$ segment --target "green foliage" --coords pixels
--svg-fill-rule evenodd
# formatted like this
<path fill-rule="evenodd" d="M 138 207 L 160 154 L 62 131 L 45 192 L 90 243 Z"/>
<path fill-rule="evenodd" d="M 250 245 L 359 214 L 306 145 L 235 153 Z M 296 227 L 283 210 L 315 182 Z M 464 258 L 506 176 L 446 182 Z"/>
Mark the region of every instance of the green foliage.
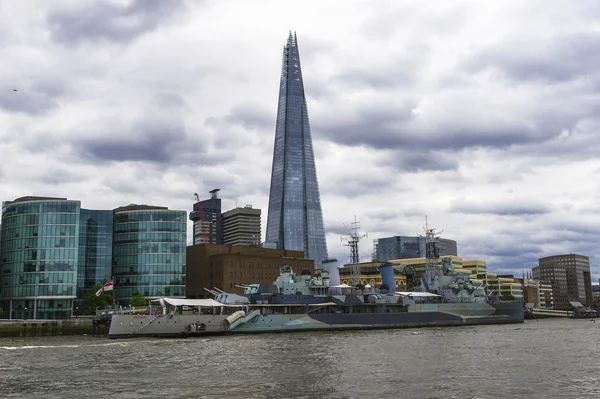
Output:
<path fill-rule="evenodd" d="M 500 300 L 510 301 L 508 300 L 515 300 L 516 298 L 511 294 L 504 294 L 499 297 Z"/>
<path fill-rule="evenodd" d="M 96 292 L 103 286 L 100 284 L 96 284 L 87 291 L 86 292 L 83 297 L 81 306 L 79 310 L 79 315 L 92 315 L 96 313 L 96 309 L 103 310 L 101 309 L 112 308 L 113 302 L 113 296 L 112 291 L 105 291 L 98 296 L 96 296 Z"/>
<path fill-rule="evenodd" d="M 134 307 L 138 307 L 147 306 L 148 302 L 145 297 L 141 294 L 139 293 L 135 293 L 129 301 L 129 305 Z"/>

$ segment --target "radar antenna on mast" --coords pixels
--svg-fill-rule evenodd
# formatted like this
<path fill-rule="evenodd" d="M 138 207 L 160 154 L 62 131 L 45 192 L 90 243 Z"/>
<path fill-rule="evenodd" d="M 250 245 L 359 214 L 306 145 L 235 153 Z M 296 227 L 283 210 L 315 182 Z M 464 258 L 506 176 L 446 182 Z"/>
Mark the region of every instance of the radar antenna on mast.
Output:
<path fill-rule="evenodd" d="M 355 214 L 350 230 L 344 223 L 344 226 L 348 233 L 348 237 L 341 237 L 341 241 L 346 241 L 347 243 L 343 245 L 350 247 L 350 261 L 352 272 L 352 280 L 354 287 L 360 283 L 360 264 L 358 246 L 360 240 L 368 236 L 367 232 L 363 235 L 360 234 L 360 225 L 356 218 Z"/>
<path fill-rule="evenodd" d="M 439 250 L 437 246 L 439 236 L 441 235 L 443 231 L 437 232 L 435 228 L 430 228 L 428 224 L 427 216 L 425 216 L 425 224 L 424 228 L 426 236 L 425 244 L 426 258 L 426 271 L 432 270 L 436 267 L 439 262 Z"/>

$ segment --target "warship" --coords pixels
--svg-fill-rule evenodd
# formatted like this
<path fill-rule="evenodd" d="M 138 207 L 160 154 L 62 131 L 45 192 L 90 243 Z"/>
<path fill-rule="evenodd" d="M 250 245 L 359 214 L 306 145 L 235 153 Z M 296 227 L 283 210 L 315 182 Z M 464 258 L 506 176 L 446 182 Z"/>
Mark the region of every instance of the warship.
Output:
<path fill-rule="evenodd" d="M 395 291 L 394 265 L 388 263 L 380 266 L 382 283 L 379 288 L 341 284 L 331 286 L 330 270 L 316 270 L 314 276 L 307 270 L 296 276 L 291 266 L 281 266 L 280 274 L 272 284 L 250 284 L 241 286 L 244 290 L 243 294 L 228 293 L 218 289 L 207 290 L 212 294 L 213 299 L 182 299 L 164 298 L 157 300 L 158 306 L 145 315 L 127 314 L 114 314 L 109 331 L 110 338 L 141 336 L 194 336 L 210 334 L 283 332 L 321 330 L 379 329 L 386 328 L 409 328 L 433 326 L 455 326 L 488 324 L 523 323 L 524 311 L 520 300 L 505 301 L 485 292 L 481 285 L 475 287 L 469 276 L 458 272 L 454 269 L 450 258 L 438 259 L 434 229 L 428 229 L 426 267 L 420 279 L 420 284 L 409 291 Z"/>

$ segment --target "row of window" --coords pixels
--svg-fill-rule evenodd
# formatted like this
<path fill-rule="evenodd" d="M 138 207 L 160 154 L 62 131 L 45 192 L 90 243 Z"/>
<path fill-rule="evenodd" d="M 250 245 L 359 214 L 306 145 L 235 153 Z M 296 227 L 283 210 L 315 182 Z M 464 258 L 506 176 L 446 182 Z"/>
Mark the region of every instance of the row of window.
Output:
<path fill-rule="evenodd" d="M 114 234 L 122 233 L 145 232 L 187 232 L 187 223 L 167 222 L 140 222 L 138 223 L 132 223 L 114 224 Z"/>
<path fill-rule="evenodd" d="M 11 251 L 15 250 L 36 248 L 37 249 L 62 248 L 77 248 L 79 243 L 78 237 L 39 237 L 35 238 L 24 238 L 9 240 L 4 240 L 1 245 L 1 252 Z"/>
<path fill-rule="evenodd" d="M 2 221 L 3 228 L 8 228 L 16 226 L 35 225 L 48 225 L 79 224 L 79 212 L 75 213 L 49 213 L 31 214 L 8 217 L 3 216 Z"/>
<path fill-rule="evenodd" d="M 2 241 L 4 241 L 15 238 L 44 237 L 53 237 L 57 236 L 64 237 L 79 237 L 79 225 L 58 225 L 22 226 L 7 228 L 3 224 L 2 229 Z"/>
<path fill-rule="evenodd" d="M 153 232 L 151 233 L 120 233 L 114 235 L 114 240 L 115 244 L 126 243 L 149 242 L 171 242 L 186 243 L 186 233 L 182 232 L 173 233 L 161 232 Z"/>
<path fill-rule="evenodd" d="M 185 277 L 181 276 L 173 276 L 155 275 L 150 276 L 137 276 L 119 277 L 115 278 L 115 285 L 119 287 L 145 286 L 162 285 L 166 286 L 169 285 L 185 285 Z"/>
<path fill-rule="evenodd" d="M 60 310 L 65 308 L 70 310 L 71 304 L 71 300 L 69 299 L 26 299 L 24 300 L 12 300 L 12 306 L 13 310 L 18 310 L 26 308 L 33 310 L 34 306 L 39 310 Z M 8 310 L 10 305 L 5 307 L 4 309 Z"/>
<path fill-rule="evenodd" d="M 4 207 L 3 212 L 4 217 L 22 214 L 51 212 L 56 213 L 75 212 L 80 213 L 80 201 L 37 201 L 35 202 L 13 203 Z"/>
<path fill-rule="evenodd" d="M 173 297 L 181 297 L 185 296 L 185 286 L 141 286 L 139 287 L 131 287 L 123 288 L 115 287 L 114 295 L 116 300 L 122 302 L 127 302 L 131 297 L 137 293 L 143 294 L 146 298 L 151 297 L 163 297 L 168 296 Z"/>
<path fill-rule="evenodd" d="M 160 264 L 149 266 L 145 265 L 131 266 L 116 266 L 112 268 L 112 271 L 115 276 L 128 275 L 160 274 L 170 274 L 181 275 L 185 274 L 186 269 L 184 265 L 174 265 Z"/>
<path fill-rule="evenodd" d="M 75 297 L 76 293 L 76 288 L 75 284 L 69 285 L 65 284 L 63 285 L 34 285 L 12 286 L 0 287 L 0 297 L 5 298 L 3 299 L 18 297 L 50 296 L 71 296 Z"/>
<path fill-rule="evenodd" d="M 138 244 L 123 244 L 115 245 L 113 249 L 113 254 L 118 255 L 144 254 L 147 253 L 163 254 L 174 253 L 186 253 L 186 244 L 151 243 L 140 243 Z"/>
<path fill-rule="evenodd" d="M 181 222 L 185 223 L 187 220 L 187 213 L 183 211 L 154 211 L 150 212 L 146 211 L 138 212 L 119 213 L 115 215 L 115 223 L 140 222 Z"/>
<path fill-rule="evenodd" d="M 1 278 L 1 286 L 24 284 L 59 284 L 72 283 L 77 281 L 76 273 L 72 272 L 59 272 L 49 273 L 46 272 L 42 273 L 36 273 L 14 274 L 3 275 Z"/>
<path fill-rule="evenodd" d="M 177 255 L 161 254 L 150 254 L 128 255 L 117 255 L 113 256 L 113 266 L 136 265 L 163 264 L 168 264 L 185 265 L 186 259 L 185 253 Z"/>
<path fill-rule="evenodd" d="M 252 268 L 263 269 L 279 269 L 287 264 L 270 263 L 266 263 L 250 261 L 238 261 L 232 260 L 234 261 L 230 261 L 230 267 L 247 268 L 254 269 Z M 300 265 L 292 265 L 293 269 L 300 272 L 304 266 Z"/>
<path fill-rule="evenodd" d="M 234 278 L 236 277 L 240 277 L 245 278 L 243 277 L 254 278 L 274 278 L 272 277 L 277 276 L 280 274 L 268 273 L 261 273 L 247 272 L 249 273 L 243 272 L 230 272 L 230 277 Z"/>
<path fill-rule="evenodd" d="M 78 256 L 78 249 L 58 248 L 59 249 L 22 250 L 11 252 L 2 253 L 2 263 L 31 260 L 77 260 Z"/>
<path fill-rule="evenodd" d="M 77 262 L 73 261 L 43 261 L 33 262 L 19 262 L 3 264 L 2 267 L 2 273 L 3 275 L 11 273 L 28 273 L 37 271 L 42 272 L 47 271 L 51 272 L 66 271 L 75 271 L 77 267 Z"/>

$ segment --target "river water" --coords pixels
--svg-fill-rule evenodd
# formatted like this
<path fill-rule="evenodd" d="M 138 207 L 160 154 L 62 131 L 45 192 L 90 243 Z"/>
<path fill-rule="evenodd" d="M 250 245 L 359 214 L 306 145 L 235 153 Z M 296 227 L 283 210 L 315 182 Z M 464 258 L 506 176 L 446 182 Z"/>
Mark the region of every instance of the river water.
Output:
<path fill-rule="evenodd" d="M 589 320 L 546 319 L 510 325 L 337 332 L 318 332 L 228 336 L 187 339 L 143 339 L 109 340 L 84 336 L 16 338 L 0 338 L 0 398 L 333 398 L 457 398 L 464 399 L 487 398 L 501 399 L 520 398 L 600 398 L 600 324 Z"/>

